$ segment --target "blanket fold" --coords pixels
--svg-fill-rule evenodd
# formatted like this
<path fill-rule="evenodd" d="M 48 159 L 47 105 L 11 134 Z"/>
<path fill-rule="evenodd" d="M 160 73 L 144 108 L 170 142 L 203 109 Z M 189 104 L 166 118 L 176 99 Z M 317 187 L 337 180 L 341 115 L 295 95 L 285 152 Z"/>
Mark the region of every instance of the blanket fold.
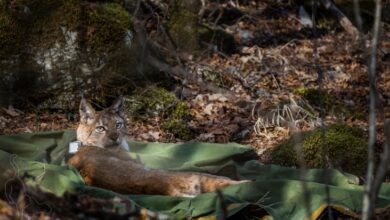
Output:
<path fill-rule="evenodd" d="M 249 179 L 255 181 L 231 186 L 222 190 L 220 194 L 215 192 L 202 194 L 194 198 L 183 198 L 153 195 L 123 195 L 96 187 L 86 186 L 81 177 L 75 169 L 64 162 L 69 142 L 75 140 L 75 132 L 71 130 L 63 131 L 34 133 L 0 136 L 0 179 L 1 189 L 6 190 L 11 179 L 20 176 L 27 176 L 27 183 L 38 187 L 42 190 L 61 196 L 66 192 L 83 194 L 103 198 L 112 198 L 116 197 L 130 201 L 141 207 L 167 214 L 175 219 L 194 218 L 214 219 L 226 215 L 230 217 L 241 215 L 256 214 L 258 218 L 268 214 L 275 219 L 317 219 L 330 207 L 341 216 L 357 216 L 362 206 L 363 187 L 355 176 L 335 170 L 310 169 L 303 172 L 301 170 L 273 165 L 264 165 L 258 162 L 254 152 L 248 147 L 234 143 L 222 144 L 200 143 L 168 144 L 128 141 L 131 150 L 130 156 L 139 160 L 150 168 L 203 172 L 235 178 Z M 390 183 L 384 183 L 381 188 L 376 205 L 378 213 L 390 204 Z"/>

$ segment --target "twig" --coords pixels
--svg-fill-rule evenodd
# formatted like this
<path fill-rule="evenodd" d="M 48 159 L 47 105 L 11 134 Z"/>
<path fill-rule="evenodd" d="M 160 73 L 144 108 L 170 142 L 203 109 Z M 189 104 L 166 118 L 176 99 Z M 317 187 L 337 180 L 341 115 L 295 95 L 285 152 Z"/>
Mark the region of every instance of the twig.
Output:
<path fill-rule="evenodd" d="M 318 43 L 316 39 L 318 35 L 316 25 L 316 20 L 315 18 L 317 10 L 317 6 L 316 1 L 312 0 L 312 19 L 313 27 L 312 29 L 314 37 L 315 37 L 313 41 L 314 45 L 314 64 L 316 68 L 316 71 L 318 75 L 319 92 L 322 92 L 323 87 L 322 83 L 323 79 L 323 71 L 319 63 Z M 327 164 L 327 168 L 333 168 L 329 158 L 329 152 L 328 148 L 326 144 L 326 133 L 324 121 L 325 114 L 324 105 L 324 98 L 320 98 L 320 112 L 321 134 L 321 148 L 322 160 Z M 325 172 L 325 186 L 327 206 L 327 213 L 328 219 L 334 220 L 330 206 L 331 201 L 330 198 L 330 190 L 328 185 L 330 177 L 328 173 L 329 172 Z M 338 10 L 332 2 L 327 0 L 321 0 L 322 4 L 328 9 L 336 11 Z M 328 7 L 324 4 L 330 4 Z"/>
<path fill-rule="evenodd" d="M 217 196 L 219 199 L 220 203 L 220 207 L 222 211 L 222 215 L 220 219 L 223 220 L 227 219 L 228 215 L 227 210 L 227 206 L 223 195 L 221 191 L 219 190 L 216 191 Z"/>
<path fill-rule="evenodd" d="M 141 0 L 137 0 L 136 7 L 133 13 L 133 16 L 131 17 L 135 18 L 137 15 L 140 8 L 141 2 Z"/>
<path fill-rule="evenodd" d="M 362 217 L 363 220 L 367 220 L 372 217 L 378 192 L 387 169 L 387 165 L 390 158 L 388 147 L 389 134 L 388 134 L 388 126 L 385 121 L 385 131 L 386 137 L 385 148 L 377 176 L 374 176 L 375 166 L 375 153 L 374 149 L 376 138 L 376 108 L 379 101 L 376 86 L 376 59 L 379 35 L 381 16 L 381 0 L 376 0 L 375 20 L 374 23 L 372 40 L 371 45 L 371 53 L 367 64 L 368 66 L 370 98 L 369 111 L 369 129 L 368 152 L 368 164 L 367 168 L 365 189 L 363 198 Z M 354 10 L 359 30 L 362 32 L 362 21 L 359 4 L 358 0 L 354 0 Z M 365 58 L 368 58 L 368 50 L 365 44 L 366 41 L 364 36 L 361 32 L 360 37 Z"/>

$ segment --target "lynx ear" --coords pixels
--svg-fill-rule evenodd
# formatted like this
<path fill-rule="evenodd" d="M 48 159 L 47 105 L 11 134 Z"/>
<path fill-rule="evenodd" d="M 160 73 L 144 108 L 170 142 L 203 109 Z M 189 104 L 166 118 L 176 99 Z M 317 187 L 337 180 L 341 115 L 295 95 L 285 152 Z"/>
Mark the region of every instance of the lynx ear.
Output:
<path fill-rule="evenodd" d="M 121 96 L 119 96 L 113 103 L 110 108 L 116 113 L 120 114 L 121 116 L 123 113 L 123 97 Z"/>
<path fill-rule="evenodd" d="M 95 110 L 89 102 L 84 98 L 83 97 L 80 103 L 79 110 L 80 116 L 80 120 L 81 122 L 86 124 L 90 124 L 95 117 Z"/>

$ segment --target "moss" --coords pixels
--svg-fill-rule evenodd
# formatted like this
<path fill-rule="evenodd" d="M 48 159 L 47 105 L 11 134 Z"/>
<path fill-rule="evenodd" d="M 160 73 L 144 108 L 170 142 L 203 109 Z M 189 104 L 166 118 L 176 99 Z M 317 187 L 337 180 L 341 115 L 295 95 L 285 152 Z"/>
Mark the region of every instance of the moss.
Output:
<path fill-rule="evenodd" d="M 327 18 L 321 17 L 323 18 L 318 19 L 317 24 L 317 28 L 321 29 L 332 30 L 339 28 L 340 26 L 336 19 L 335 19 L 331 17 L 325 17 Z"/>
<path fill-rule="evenodd" d="M 335 104 L 336 103 L 334 99 L 330 94 L 325 91 L 321 91 L 317 89 L 311 88 L 305 88 L 301 87 L 294 90 L 294 93 L 306 99 L 310 104 L 315 106 L 318 107 L 321 105 L 321 101 L 322 101 L 324 109 L 327 111 L 331 109 Z"/>
<path fill-rule="evenodd" d="M 79 33 L 78 41 L 84 43 L 87 51 L 94 52 L 107 52 L 108 50 L 117 48 L 119 43 L 124 39 L 125 35 L 131 26 L 131 18 L 127 11 L 123 8 L 121 4 L 115 3 L 94 3 L 82 2 L 75 0 L 58 0 L 38 1 L 20 0 L 17 4 L 12 12 L 14 17 L 19 19 L 25 26 L 29 33 L 28 39 L 32 45 L 38 48 L 50 48 L 55 44 L 60 43 L 64 43 L 64 34 L 62 28 Z M 84 39 L 81 39 L 82 33 L 85 33 Z M 29 13 L 24 11 L 27 6 Z"/>
<path fill-rule="evenodd" d="M 59 0 L 37 1 L 22 0 L 16 2 L 16 4 L 10 12 L 10 16 L 5 15 L 5 10 L 0 11 L 0 38 L 2 44 L 12 45 L 14 42 L 5 41 L 5 39 L 18 39 L 15 37 L 23 35 L 15 31 L 15 24 L 23 25 L 22 28 L 30 34 L 23 36 L 23 40 L 33 47 L 40 49 L 51 48 L 55 44 L 65 42 L 64 37 L 63 28 L 70 31 L 78 32 L 80 37 L 82 35 L 80 31 L 83 30 L 85 34 L 84 39 L 77 38 L 85 44 L 87 51 L 94 52 L 107 52 L 111 49 L 116 49 L 123 40 L 126 34 L 131 27 L 131 17 L 122 6 L 123 2 L 119 3 L 88 3 L 75 0 Z M 28 13 L 24 12 L 28 7 Z M 1 36 L 6 34 L 10 36 Z"/>
<path fill-rule="evenodd" d="M 129 97 L 130 105 L 128 105 L 129 111 L 132 116 L 137 117 L 144 115 L 144 114 L 149 115 L 151 114 L 156 115 L 165 115 L 172 110 L 171 106 L 175 105 L 177 101 L 175 95 L 162 88 L 156 87 L 148 87 L 145 91 L 137 90 L 133 93 L 137 94 Z M 170 109 L 170 111 L 167 110 Z"/>
<path fill-rule="evenodd" d="M 325 139 L 324 146 L 322 140 L 321 129 L 317 129 L 313 131 L 304 133 L 301 135 L 303 156 L 305 163 L 308 168 L 328 168 L 326 163 L 323 159 L 322 152 L 326 152 L 332 166 L 353 174 L 360 175 L 364 175 L 367 163 L 367 140 L 365 132 L 358 128 L 340 124 L 335 124 L 326 128 Z M 300 166 L 295 148 L 295 138 L 291 138 L 272 149 L 270 153 L 271 159 L 274 163 L 286 166 Z M 322 145 L 327 149 L 323 150 Z"/>
<path fill-rule="evenodd" d="M 199 2 L 193 0 L 187 1 L 175 0 L 172 9 L 172 14 L 170 20 L 168 24 L 168 29 L 171 36 L 173 40 L 176 44 L 178 48 L 189 51 L 193 51 L 199 49 L 200 47 L 198 40 L 199 39 L 198 28 L 198 12 L 200 8 Z"/>
<path fill-rule="evenodd" d="M 356 110 L 351 110 L 351 114 L 350 114 L 352 118 L 357 119 L 362 121 L 367 120 L 368 115 L 366 114 L 368 113 L 358 111 Z"/>
<path fill-rule="evenodd" d="M 202 78 L 210 82 L 211 82 L 219 87 L 223 87 L 227 84 L 226 83 L 223 78 L 220 72 L 214 71 L 210 69 L 204 69 L 201 71 L 202 77 Z"/>
<path fill-rule="evenodd" d="M 119 42 L 122 41 L 125 35 L 131 26 L 131 17 L 127 12 L 120 4 L 114 3 L 108 3 L 104 4 L 99 4 L 94 6 L 90 6 L 87 12 L 87 39 L 86 41 L 87 47 L 97 51 L 102 50 L 111 49 L 115 49 L 116 45 L 115 42 Z"/>
<path fill-rule="evenodd" d="M 190 115 L 189 112 L 189 108 L 186 104 L 182 102 L 178 102 L 173 110 L 171 114 L 171 118 L 178 119 L 182 119 L 188 117 Z"/>
<path fill-rule="evenodd" d="M 358 109 L 353 109 L 338 101 L 328 93 L 325 91 L 321 91 L 317 89 L 311 88 L 305 88 L 301 87 L 294 90 L 294 93 L 300 96 L 308 101 L 310 105 L 311 105 L 318 109 L 320 106 L 322 99 L 324 109 L 326 113 L 336 115 L 334 116 L 349 117 L 360 120 L 366 120 L 366 113 L 356 110 Z"/>
<path fill-rule="evenodd" d="M 118 94 L 128 88 L 133 89 L 129 84 L 143 85 L 132 79 L 136 78 L 144 83 L 146 78 L 153 74 L 163 76 L 156 68 L 146 65 L 142 74 L 138 74 L 135 67 L 141 62 L 146 62 L 133 49 L 135 45 L 129 48 L 124 39 L 131 26 L 131 17 L 123 7 L 124 1 L 115 0 L 107 1 L 52 0 L 42 1 L 19 0 L 12 2 L 12 7 L 0 7 L 0 60 L 2 60 L 0 74 L 8 74 L 14 78 L 24 69 L 44 73 L 41 78 L 49 84 L 44 94 L 56 94 L 53 103 L 61 99 L 65 100 L 71 93 L 76 94 L 80 86 L 86 87 L 89 93 L 101 97 Z M 93 74 L 93 80 L 88 79 L 92 76 L 82 74 L 84 69 L 78 68 L 82 62 L 90 66 L 98 66 L 101 59 L 106 62 L 104 69 Z M 22 60 L 21 55 L 28 56 L 40 64 L 33 67 L 19 64 Z M 10 87 L 15 80 L 10 78 L 3 77 L 0 82 Z M 40 62 L 50 60 L 54 63 L 48 68 Z M 57 89 L 64 86 L 68 87 L 65 92 Z M 150 54 L 150 49 L 145 49 L 145 57 Z M 158 77 L 153 76 L 153 80 L 158 81 Z M 41 94 L 35 93 L 39 98 Z"/>
<path fill-rule="evenodd" d="M 192 139 L 193 135 L 191 134 L 191 130 L 187 127 L 186 121 L 190 116 L 189 108 L 185 103 L 178 100 L 174 94 L 170 92 L 163 88 L 155 87 L 151 87 L 143 91 L 139 90 L 134 91 L 135 95 L 127 97 L 126 99 L 125 107 L 128 112 L 130 116 L 137 120 L 141 120 L 147 118 L 151 116 L 158 116 L 163 119 L 162 128 L 163 130 L 173 134 L 177 137 L 184 140 L 188 140 Z"/>
<path fill-rule="evenodd" d="M 21 35 L 22 30 L 20 24 L 11 16 L 7 13 L 3 11 L 0 11 L 0 57 L 8 57 L 19 52 L 20 44 L 21 40 L 22 33 Z"/>
<path fill-rule="evenodd" d="M 190 129 L 188 127 L 183 121 L 176 119 L 172 119 L 167 121 L 162 124 L 162 128 L 163 130 L 173 134 L 176 135 L 174 136 L 183 140 L 190 140 L 194 138 L 194 136 Z"/>
<path fill-rule="evenodd" d="M 197 50 L 205 45 L 202 43 L 212 44 L 216 45 L 220 51 L 230 54 L 234 52 L 236 46 L 234 37 L 222 30 L 214 29 L 205 25 L 198 25 L 198 15 L 197 4 L 192 8 L 188 8 L 188 3 L 176 3 L 174 7 L 173 6 L 173 11 L 168 27 L 170 33 L 174 41 L 180 49 L 191 51 Z"/>
<path fill-rule="evenodd" d="M 47 11 L 51 12 L 49 14 L 46 10 L 46 14 L 43 18 L 38 15 L 35 20 L 31 21 L 32 23 L 32 27 L 28 29 L 31 34 L 29 37 L 29 44 L 39 50 L 44 49 L 49 49 L 60 46 L 64 47 L 66 43 L 66 37 L 63 30 L 77 32 L 80 26 L 80 17 L 81 9 L 79 3 L 69 0 L 65 0 L 63 1 L 58 1 L 58 5 L 57 4 L 51 6 L 54 7 Z M 35 14 L 44 9 L 36 9 Z M 63 3 L 59 5 L 59 2 Z M 45 8 L 44 6 L 41 7 Z"/>

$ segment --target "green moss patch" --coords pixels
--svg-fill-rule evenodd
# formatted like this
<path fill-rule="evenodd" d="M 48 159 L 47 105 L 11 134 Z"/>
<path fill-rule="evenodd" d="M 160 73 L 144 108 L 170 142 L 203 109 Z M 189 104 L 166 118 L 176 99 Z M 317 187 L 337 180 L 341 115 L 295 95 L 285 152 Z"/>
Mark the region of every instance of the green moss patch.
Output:
<path fill-rule="evenodd" d="M 120 4 L 114 3 L 108 3 L 104 4 L 100 4 L 95 6 L 90 6 L 87 12 L 87 42 L 88 47 L 97 50 L 103 49 L 104 47 L 109 46 L 116 42 L 122 41 L 125 35 L 131 26 L 131 17 L 127 12 Z"/>
<path fill-rule="evenodd" d="M 170 119 L 162 124 L 162 129 L 166 131 L 175 135 L 175 137 L 179 138 L 183 140 L 190 140 L 194 138 L 194 136 L 190 129 L 188 127 L 182 120 L 178 119 Z"/>
<path fill-rule="evenodd" d="M 306 99 L 312 105 L 319 107 L 321 105 L 321 101 L 323 104 L 323 108 L 324 106 L 325 110 L 330 110 L 335 103 L 335 100 L 327 92 L 312 88 L 305 88 L 301 87 L 301 88 L 296 89 L 295 88 L 294 93 Z"/>
<path fill-rule="evenodd" d="M 301 148 L 305 165 L 309 168 L 329 168 L 327 163 L 322 155 L 324 151 L 329 160 L 331 166 L 356 175 L 364 175 L 367 164 L 367 137 L 365 132 L 358 128 L 340 124 L 335 124 L 326 128 L 325 133 L 325 141 L 323 144 L 322 132 L 320 128 L 313 131 L 300 134 L 300 137 L 294 137 L 282 143 L 271 149 L 270 156 L 273 163 L 279 164 L 285 166 L 299 166 L 298 155 L 297 157 L 296 146 L 302 145 L 302 148 Z M 294 141 L 299 139 L 301 142 L 297 144 Z"/>
<path fill-rule="evenodd" d="M 150 87 L 145 90 L 137 89 L 134 93 L 135 95 L 128 97 L 129 103 L 127 106 L 130 115 L 134 117 L 139 118 L 146 114 L 148 116 L 153 115 L 167 115 L 171 113 L 171 112 L 175 110 L 174 106 L 178 103 L 178 101 L 174 94 L 170 92 L 163 88 L 157 87 Z"/>
<path fill-rule="evenodd" d="M 172 93 L 163 88 L 155 87 L 150 87 L 145 90 L 136 90 L 133 96 L 126 97 L 125 107 L 128 112 L 130 116 L 136 120 L 141 120 L 157 116 L 162 118 L 162 124 L 161 128 L 165 131 L 174 134 L 178 138 L 185 140 L 189 140 L 193 138 L 193 134 L 187 125 L 186 120 L 190 117 L 190 113 L 189 108 L 186 103 L 181 101 Z"/>
<path fill-rule="evenodd" d="M 351 117 L 356 119 L 363 120 L 366 118 L 366 114 L 355 109 L 352 109 L 344 104 L 336 100 L 332 95 L 325 91 L 321 91 L 317 89 L 313 88 L 305 88 L 301 87 L 294 90 L 294 94 L 298 95 L 307 100 L 315 109 L 319 110 L 321 103 L 326 113 L 344 117 Z"/>

